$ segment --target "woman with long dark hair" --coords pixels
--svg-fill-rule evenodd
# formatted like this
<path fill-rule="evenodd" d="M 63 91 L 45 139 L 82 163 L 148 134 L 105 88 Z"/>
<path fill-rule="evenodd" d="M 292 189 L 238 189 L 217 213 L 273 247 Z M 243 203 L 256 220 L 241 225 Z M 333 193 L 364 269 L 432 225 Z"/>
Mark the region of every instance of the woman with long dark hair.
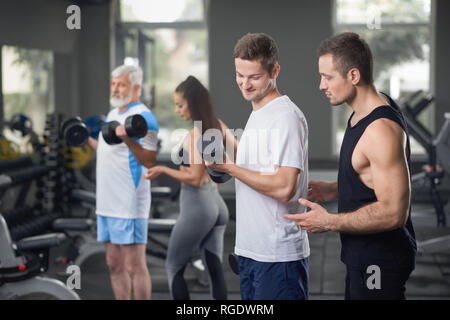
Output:
<path fill-rule="evenodd" d="M 173 299 L 189 299 L 189 292 L 183 274 L 186 266 L 196 250 L 200 249 L 202 260 L 209 276 L 212 298 L 223 300 L 227 298 L 227 290 L 222 266 L 223 244 L 224 233 L 228 220 L 228 210 L 215 184 L 210 178 L 197 146 L 198 139 L 209 129 L 218 129 L 225 138 L 227 127 L 223 122 L 215 117 L 209 93 L 207 89 L 194 76 L 189 76 L 186 80 L 179 84 L 174 93 L 175 112 L 186 121 L 201 121 L 201 133 L 198 126 L 194 126 L 184 140 L 182 148 L 176 152 L 183 158 L 179 170 L 161 166 L 154 166 L 148 170 L 146 179 L 156 179 L 163 173 L 181 182 L 180 205 L 180 214 L 171 234 L 166 261 L 166 269 L 168 277 L 170 291 Z"/>

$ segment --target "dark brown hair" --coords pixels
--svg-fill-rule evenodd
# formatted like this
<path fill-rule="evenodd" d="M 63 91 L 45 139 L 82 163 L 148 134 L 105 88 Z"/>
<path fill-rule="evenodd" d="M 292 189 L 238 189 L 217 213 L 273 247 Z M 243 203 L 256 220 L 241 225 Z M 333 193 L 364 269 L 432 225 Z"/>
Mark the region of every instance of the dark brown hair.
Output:
<path fill-rule="evenodd" d="M 347 32 L 333 36 L 324 40 L 320 45 L 317 52 L 319 57 L 327 54 L 331 54 L 333 58 L 333 62 L 336 68 L 343 77 L 345 77 L 351 68 L 356 68 L 360 71 L 361 79 L 365 84 L 369 85 L 373 83 L 373 60 L 371 51 L 368 45 L 357 33 Z"/>
<path fill-rule="evenodd" d="M 234 48 L 234 58 L 239 58 L 245 60 L 259 60 L 261 64 L 264 69 L 271 73 L 275 65 L 278 61 L 278 48 L 276 43 L 269 35 L 262 33 L 249 33 L 240 38 Z"/>
<path fill-rule="evenodd" d="M 202 134 L 207 130 L 211 128 L 215 128 L 220 130 L 220 124 L 215 116 L 209 93 L 208 91 L 202 84 L 198 79 L 192 76 L 188 76 L 187 79 L 182 82 L 176 87 L 175 92 L 182 93 L 184 98 L 187 102 L 189 112 L 193 121 L 202 121 Z"/>

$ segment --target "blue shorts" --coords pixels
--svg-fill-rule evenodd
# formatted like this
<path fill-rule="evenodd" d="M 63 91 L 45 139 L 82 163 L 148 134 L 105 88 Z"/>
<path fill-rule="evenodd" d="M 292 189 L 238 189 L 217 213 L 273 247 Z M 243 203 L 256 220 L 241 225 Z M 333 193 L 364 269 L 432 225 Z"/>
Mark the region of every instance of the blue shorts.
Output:
<path fill-rule="evenodd" d="M 116 218 L 97 215 L 97 241 L 102 242 L 109 241 L 113 244 L 147 244 L 148 228 L 148 219 L 138 219 Z"/>
<path fill-rule="evenodd" d="M 239 265 L 240 287 L 242 300 L 308 300 L 309 264 L 309 258 L 305 258 L 301 260 L 286 262 L 277 262 L 273 263 L 261 262 L 256 261 L 249 258 L 238 256 Z"/>

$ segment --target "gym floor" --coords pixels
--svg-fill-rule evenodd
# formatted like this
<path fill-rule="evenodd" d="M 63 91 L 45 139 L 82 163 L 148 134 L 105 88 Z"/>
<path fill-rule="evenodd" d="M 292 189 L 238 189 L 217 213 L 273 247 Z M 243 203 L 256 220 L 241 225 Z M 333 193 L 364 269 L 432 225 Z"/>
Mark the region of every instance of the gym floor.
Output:
<path fill-rule="evenodd" d="M 310 259 L 310 299 L 315 300 L 327 299 L 342 300 L 344 296 L 345 267 L 340 260 L 340 242 L 338 233 L 329 232 L 320 234 L 309 234 L 311 252 Z M 450 249 L 443 253 L 418 255 L 416 267 L 407 283 L 406 295 L 408 299 L 450 299 Z M 99 254 L 91 257 L 81 266 L 81 290 L 76 290 L 82 299 L 93 300 L 105 300 L 114 299 L 104 255 Z M 418 242 L 436 237 L 450 234 L 450 227 L 436 227 L 436 218 L 433 206 L 429 204 L 412 204 L 412 217 Z M 239 278 L 230 269 L 227 258 L 229 253 L 233 251 L 235 232 L 235 221 L 230 219 L 225 235 L 224 258 L 224 265 L 225 275 L 228 287 L 229 299 L 239 300 Z M 165 300 L 170 299 L 163 259 L 151 256 L 149 268 L 152 279 L 152 299 Z M 191 264 L 186 269 L 185 274 L 191 294 L 191 299 L 200 300 L 206 300 L 211 299 L 208 284 L 204 282 Z M 65 265 L 52 265 L 48 272 L 49 276 L 58 278 L 65 281 L 61 273 L 64 273 Z M 330 172 L 312 172 L 309 176 L 313 179 L 329 178 Z M 335 212 L 337 203 L 326 204 L 327 209 L 331 212 Z M 447 221 L 450 221 L 450 208 L 448 204 L 445 208 L 447 215 Z M 159 249 L 155 244 L 149 241 L 149 246 Z M 56 257 L 59 253 L 55 250 L 52 254 L 52 258 Z M 226 194 L 228 190 L 222 190 Z"/>

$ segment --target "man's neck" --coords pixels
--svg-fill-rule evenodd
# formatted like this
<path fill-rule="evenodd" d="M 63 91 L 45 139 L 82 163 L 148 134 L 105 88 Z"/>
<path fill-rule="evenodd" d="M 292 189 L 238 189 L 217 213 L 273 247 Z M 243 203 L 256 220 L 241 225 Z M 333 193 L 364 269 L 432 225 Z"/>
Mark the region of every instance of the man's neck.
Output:
<path fill-rule="evenodd" d="M 125 111 L 126 111 L 127 107 L 132 104 L 135 103 L 139 102 L 139 99 L 133 99 L 133 100 L 128 103 L 128 104 L 121 107 L 119 107 L 119 112 L 122 113 Z"/>
<path fill-rule="evenodd" d="M 273 100 L 281 96 L 276 87 L 275 87 L 266 95 L 261 99 L 257 101 L 252 101 L 253 112 L 254 111 L 256 111 L 260 109 L 266 105 Z"/>
<path fill-rule="evenodd" d="M 347 101 L 347 104 L 351 107 L 354 112 L 354 119 L 361 119 L 372 112 L 376 108 L 382 105 L 386 105 L 387 101 L 376 91 L 375 87 L 371 85 L 372 86 L 362 86 L 357 88 L 357 92 L 351 101 Z"/>

